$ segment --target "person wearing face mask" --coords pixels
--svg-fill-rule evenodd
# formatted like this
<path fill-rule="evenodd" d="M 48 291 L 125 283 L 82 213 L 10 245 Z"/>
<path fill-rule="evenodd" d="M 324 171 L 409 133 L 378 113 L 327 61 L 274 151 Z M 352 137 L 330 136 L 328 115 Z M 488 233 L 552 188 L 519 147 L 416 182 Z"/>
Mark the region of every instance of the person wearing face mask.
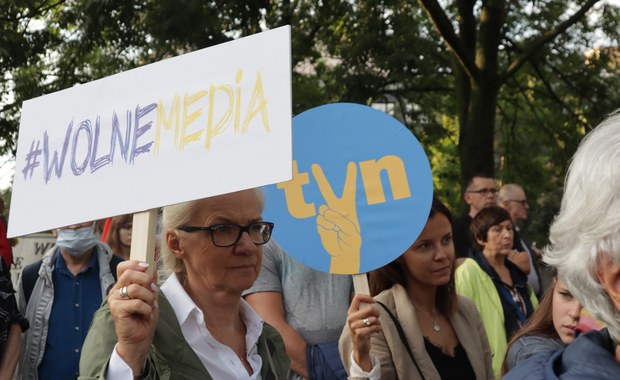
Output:
<path fill-rule="evenodd" d="M 43 259 L 24 268 L 18 283 L 18 306 L 20 311 L 29 320 L 31 328 L 24 334 L 18 375 L 19 379 L 77 379 L 79 372 L 79 362 L 82 346 L 94 314 L 109 291 L 115 283 L 116 266 L 122 259 L 114 255 L 108 245 L 100 241 L 94 221 L 61 228 L 57 230 L 56 244 L 44 254 Z"/>

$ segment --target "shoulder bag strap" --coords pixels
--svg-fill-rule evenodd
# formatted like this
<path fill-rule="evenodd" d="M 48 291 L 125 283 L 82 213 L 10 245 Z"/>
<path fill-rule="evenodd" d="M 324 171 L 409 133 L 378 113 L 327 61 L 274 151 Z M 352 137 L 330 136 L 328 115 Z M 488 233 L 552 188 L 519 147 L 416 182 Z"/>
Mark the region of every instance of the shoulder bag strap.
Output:
<path fill-rule="evenodd" d="M 403 330 L 402 327 L 397 319 L 389 309 L 386 305 L 379 301 L 376 301 L 388 314 L 392 320 L 396 328 L 402 343 L 415 366 L 423 380 L 426 380 L 416 361 L 414 357 Z"/>
<path fill-rule="evenodd" d="M 39 270 L 42 264 L 42 260 L 40 260 L 34 264 L 25 267 L 21 274 L 22 288 L 24 292 L 24 298 L 27 305 L 28 303 L 34 288 L 36 282 L 39 276 L 38 275 Z"/>

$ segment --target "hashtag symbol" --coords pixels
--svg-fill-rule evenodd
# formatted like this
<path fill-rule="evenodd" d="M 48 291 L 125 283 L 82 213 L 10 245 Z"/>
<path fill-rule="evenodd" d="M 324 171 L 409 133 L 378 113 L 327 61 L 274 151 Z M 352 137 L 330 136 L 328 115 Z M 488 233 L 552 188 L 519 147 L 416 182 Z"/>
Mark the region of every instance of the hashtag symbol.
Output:
<path fill-rule="evenodd" d="M 40 165 L 40 161 L 38 159 L 42 152 L 40 148 L 40 140 L 36 140 L 36 149 L 35 146 L 35 140 L 33 140 L 31 146 L 29 153 L 26 156 L 26 166 L 21 170 L 24 176 L 24 180 L 31 178 L 33 173 L 34 169 Z"/>

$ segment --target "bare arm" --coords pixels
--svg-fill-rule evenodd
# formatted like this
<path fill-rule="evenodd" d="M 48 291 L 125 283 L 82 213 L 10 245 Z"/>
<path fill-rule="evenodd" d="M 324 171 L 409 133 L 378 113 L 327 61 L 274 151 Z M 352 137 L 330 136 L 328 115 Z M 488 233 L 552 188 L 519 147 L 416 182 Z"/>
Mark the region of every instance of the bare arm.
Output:
<path fill-rule="evenodd" d="M 0 363 L 0 380 L 11 380 L 15 371 L 21 350 L 22 333 L 20 324 L 15 323 L 10 326 L 9 336 L 4 349 L 4 353 Z"/>
<path fill-rule="evenodd" d="M 246 300 L 263 319 L 277 330 L 281 334 L 285 344 L 286 352 L 291 361 L 290 366 L 291 370 L 303 377 L 308 378 L 306 362 L 306 342 L 304 338 L 286 322 L 281 292 L 258 292 L 246 296 Z"/>

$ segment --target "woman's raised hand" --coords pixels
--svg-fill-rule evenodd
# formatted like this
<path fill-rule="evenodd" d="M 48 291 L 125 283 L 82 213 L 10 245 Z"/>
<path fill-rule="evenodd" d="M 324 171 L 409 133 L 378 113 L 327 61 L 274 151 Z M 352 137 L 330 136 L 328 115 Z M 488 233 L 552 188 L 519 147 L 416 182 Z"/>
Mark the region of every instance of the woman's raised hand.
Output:
<path fill-rule="evenodd" d="M 158 302 L 157 304 L 158 292 L 156 274 L 152 277 L 146 273 L 149 264 L 140 261 L 130 260 L 119 263 L 117 269 L 118 281 L 109 293 L 108 302 L 113 319 L 118 340 L 117 353 L 129 366 L 135 374 L 141 374 L 152 342 L 159 315 Z"/>
<path fill-rule="evenodd" d="M 368 304 L 375 303 L 374 299 L 368 295 L 355 294 L 348 311 L 347 321 L 351 334 L 351 338 L 353 346 L 353 357 L 362 370 L 369 372 L 372 368 L 370 356 L 370 347 L 371 349 L 370 339 L 371 335 L 381 331 L 381 325 L 379 319 L 379 311 Z"/>

